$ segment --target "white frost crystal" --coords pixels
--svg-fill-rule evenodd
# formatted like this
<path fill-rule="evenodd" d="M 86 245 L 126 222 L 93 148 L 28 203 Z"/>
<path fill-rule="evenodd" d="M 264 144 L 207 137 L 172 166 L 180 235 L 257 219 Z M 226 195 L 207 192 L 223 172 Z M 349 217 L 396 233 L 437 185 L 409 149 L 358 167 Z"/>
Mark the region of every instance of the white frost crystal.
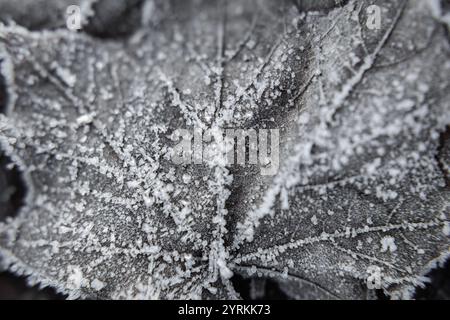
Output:
<path fill-rule="evenodd" d="M 385 252 L 387 251 L 391 252 L 391 253 L 396 251 L 397 249 L 397 247 L 395 243 L 395 239 L 394 238 L 390 236 L 386 236 L 381 239 L 381 246 L 382 244 L 381 252 Z"/>
<path fill-rule="evenodd" d="M 91 286 L 95 291 L 99 291 L 105 287 L 105 284 L 99 280 L 98 279 L 94 279 L 91 283 Z"/>

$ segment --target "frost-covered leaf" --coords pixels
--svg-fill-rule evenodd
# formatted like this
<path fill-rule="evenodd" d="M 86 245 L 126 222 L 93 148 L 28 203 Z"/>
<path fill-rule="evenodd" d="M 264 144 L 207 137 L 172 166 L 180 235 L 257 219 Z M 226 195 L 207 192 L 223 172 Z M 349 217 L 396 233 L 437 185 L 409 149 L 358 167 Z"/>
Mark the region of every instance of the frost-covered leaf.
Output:
<path fill-rule="evenodd" d="M 237 298 L 229 278 L 233 272 L 270 277 L 278 281 L 285 292 L 295 298 L 366 298 L 372 295 L 365 282 L 373 269 L 381 270 L 380 287 L 395 297 L 410 297 L 414 286 L 422 284 L 425 273 L 449 255 L 449 191 L 444 179 L 448 172 L 448 141 L 440 136 L 450 122 L 449 97 L 449 48 L 442 20 L 423 1 L 333 1 L 280 3 L 276 1 L 203 1 L 145 2 L 142 6 L 142 27 L 126 41 L 100 41 L 85 34 L 60 30 L 32 32 L 18 26 L 0 25 L 0 78 L 6 89 L 7 116 L 0 116 L 0 147 L 22 172 L 29 188 L 25 204 L 17 217 L 0 224 L 0 253 L 3 265 L 16 273 L 29 275 L 31 281 L 53 286 L 73 297 L 122 298 Z M 277 176 L 261 176 L 257 166 L 228 166 L 217 157 L 199 165 L 176 165 L 170 160 L 176 128 L 277 128 L 281 129 L 281 166 Z M 380 30 L 366 28 L 367 8 L 374 3 L 382 7 L 382 21 Z M 107 9 L 94 10 L 92 22 Z"/>
<path fill-rule="evenodd" d="M 237 225 L 238 235 L 234 240 L 234 247 L 240 248 L 236 260 L 237 265 L 262 267 L 290 274 L 301 279 L 314 279 L 314 283 L 343 298 L 364 298 L 365 284 L 373 267 L 381 271 L 381 288 L 393 296 L 411 297 L 412 287 L 423 283 L 421 276 L 433 265 L 432 260 L 445 259 L 448 253 L 448 229 L 449 195 L 437 157 L 439 130 L 449 123 L 448 44 L 443 34 L 444 29 L 427 16 L 426 8 L 413 1 L 382 4 L 389 16 L 378 33 L 366 29 L 361 21 L 368 3 L 347 5 L 342 11 L 335 11 L 326 17 L 313 18 L 307 25 L 314 26 L 312 32 L 320 42 L 311 46 L 315 59 L 314 79 L 299 103 L 300 113 L 300 127 L 297 134 L 288 133 L 290 152 L 280 173 L 260 198 L 237 211 L 248 211 Z"/>

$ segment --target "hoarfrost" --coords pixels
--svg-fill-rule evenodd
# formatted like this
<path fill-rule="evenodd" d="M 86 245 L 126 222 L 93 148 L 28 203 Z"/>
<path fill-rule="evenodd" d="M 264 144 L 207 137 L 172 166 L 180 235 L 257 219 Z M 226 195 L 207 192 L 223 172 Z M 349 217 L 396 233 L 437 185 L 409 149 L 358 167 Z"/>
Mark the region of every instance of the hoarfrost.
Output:
<path fill-rule="evenodd" d="M 382 244 L 381 252 L 385 252 L 390 251 L 391 253 L 396 251 L 397 249 L 397 247 L 395 243 L 395 239 L 394 238 L 390 236 L 386 236 L 381 239 L 381 246 Z"/>
<path fill-rule="evenodd" d="M 15 19 L 19 25 L 0 25 L 0 74 L 6 85 L 9 106 L 6 116 L 0 115 L 0 148 L 22 172 L 28 186 L 27 198 L 17 217 L 0 224 L 0 251 L 2 266 L 29 277 L 29 282 L 52 286 L 74 298 L 238 298 L 230 280 L 234 272 L 246 276 L 267 276 L 279 282 L 285 293 L 295 298 L 367 298 L 371 291 L 365 285 L 368 269 L 374 266 L 383 269 L 381 288 L 394 298 L 412 297 L 414 287 L 423 283 L 424 274 L 448 257 L 449 241 L 448 139 L 441 146 L 440 135 L 450 123 L 449 96 L 449 46 L 441 18 L 436 18 L 436 9 L 426 11 L 420 0 L 377 1 L 386 16 L 380 30 L 367 30 L 364 10 L 374 1 L 324 1 L 280 6 L 277 1 L 204 1 L 145 2 L 142 19 L 145 23 L 126 41 L 101 41 L 86 34 L 59 30 L 28 31 L 15 10 L 0 12 L 0 20 Z M 201 165 L 176 165 L 169 160 L 176 142 L 171 139 L 179 128 L 280 128 L 280 171 L 273 177 L 262 177 L 255 168 L 227 167 L 223 159 L 212 157 Z M 93 22 L 108 2 L 103 0 L 93 7 Z M 61 9 L 59 1 L 48 1 L 49 11 Z"/>

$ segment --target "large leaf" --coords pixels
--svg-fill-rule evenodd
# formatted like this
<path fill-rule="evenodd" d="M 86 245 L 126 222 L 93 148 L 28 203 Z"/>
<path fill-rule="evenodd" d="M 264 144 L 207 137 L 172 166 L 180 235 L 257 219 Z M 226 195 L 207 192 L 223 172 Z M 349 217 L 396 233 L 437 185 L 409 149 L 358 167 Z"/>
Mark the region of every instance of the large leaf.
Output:
<path fill-rule="evenodd" d="M 0 147 L 22 172 L 29 188 L 26 201 L 18 216 L 0 225 L 0 252 L 4 265 L 17 273 L 30 275 L 30 281 L 53 286 L 72 297 L 123 298 L 237 298 L 229 279 L 234 271 L 245 276 L 269 276 L 279 282 L 286 293 L 296 298 L 371 298 L 366 282 L 374 268 L 380 272 L 379 286 L 394 297 L 410 297 L 415 286 L 423 284 L 425 273 L 447 257 L 449 241 L 449 192 L 444 179 L 448 172 L 447 141 L 439 136 L 450 122 L 448 99 L 449 48 L 441 18 L 422 1 L 351 1 L 334 5 L 328 1 L 314 5 L 308 2 L 281 5 L 275 1 L 202 1 L 147 2 L 143 8 L 146 24 L 126 41 L 103 41 L 64 30 L 31 32 L 19 26 L 0 26 L 0 73 L 6 86 L 8 113 L 0 118 Z M 218 155 L 199 165 L 175 165 L 170 159 L 174 145 L 174 131 L 183 128 L 276 128 L 281 130 L 280 171 L 274 176 L 262 176 L 257 166 L 228 166 Z M 367 29 L 367 7 L 374 3 L 382 8 L 381 29 Z"/>

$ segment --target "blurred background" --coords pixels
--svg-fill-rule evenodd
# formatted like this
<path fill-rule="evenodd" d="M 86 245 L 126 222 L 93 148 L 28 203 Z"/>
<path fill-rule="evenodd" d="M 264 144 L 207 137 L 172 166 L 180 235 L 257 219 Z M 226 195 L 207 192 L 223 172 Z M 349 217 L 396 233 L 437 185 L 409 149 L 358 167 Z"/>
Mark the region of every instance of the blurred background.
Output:
<path fill-rule="evenodd" d="M 8 0 L 0 0 L 0 21 L 7 22 L 13 20 L 32 30 L 63 27 L 65 22 L 63 18 L 65 8 L 69 2 L 66 0 L 60 0 L 61 7 L 55 6 L 55 12 L 45 10 L 44 0 L 23 0 L 21 6 L 17 6 L 16 1 Z M 117 7 L 106 6 L 104 10 L 97 10 L 103 13 L 97 20 L 88 22 L 84 27 L 85 31 L 94 36 L 102 38 L 115 38 L 130 35 L 140 22 L 139 13 L 143 4 L 143 0 L 130 0 L 128 1 L 116 1 Z M 9 160 L 0 151 L 0 223 L 15 216 L 20 208 L 26 192 L 25 187 L 21 180 L 19 172 L 10 166 Z M 0 270 L 0 299 L 65 299 L 64 295 L 58 294 L 55 290 L 48 288 L 28 287 L 26 278 L 17 276 L 4 270 Z M 273 280 L 267 279 L 245 279 L 235 275 L 233 282 L 236 289 L 243 299 L 257 298 L 262 299 L 284 299 L 288 298 Z M 428 275 L 430 282 L 426 287 L 417 289 L 415 299 L 450 299 L 450 261 L 442 267 L 434 270 Z M 6 96 L 3 80 L 0 76 L 0 113 L 4 112 Z M 318 6 L 320 2 L 304 1 L 295 0 L 299 6 L 304 5 Z M 256 283 L 263 295 L 255 295 L 252 291 Z M 377 292 L 377 299 L 385 299 L 389 298 L 381 292 Z M 97 6 L 103 6 L 107 1 L 97 1 Z M 442 139 L 450 139 L 449 129 Z M 446 8 L 450 7 L 450 1 L 446 0 L 444 3 Z M 154 8 L 154 10 L 164 10 L 164 8 Z M 31 19 L 29 12 L 34 12 Z M 321 2 L 327 4 L 329 0 Z M 70 2 L 77 3 L 76 0 Z M 42 9 L 37 11 L 36 8 Z"/>

